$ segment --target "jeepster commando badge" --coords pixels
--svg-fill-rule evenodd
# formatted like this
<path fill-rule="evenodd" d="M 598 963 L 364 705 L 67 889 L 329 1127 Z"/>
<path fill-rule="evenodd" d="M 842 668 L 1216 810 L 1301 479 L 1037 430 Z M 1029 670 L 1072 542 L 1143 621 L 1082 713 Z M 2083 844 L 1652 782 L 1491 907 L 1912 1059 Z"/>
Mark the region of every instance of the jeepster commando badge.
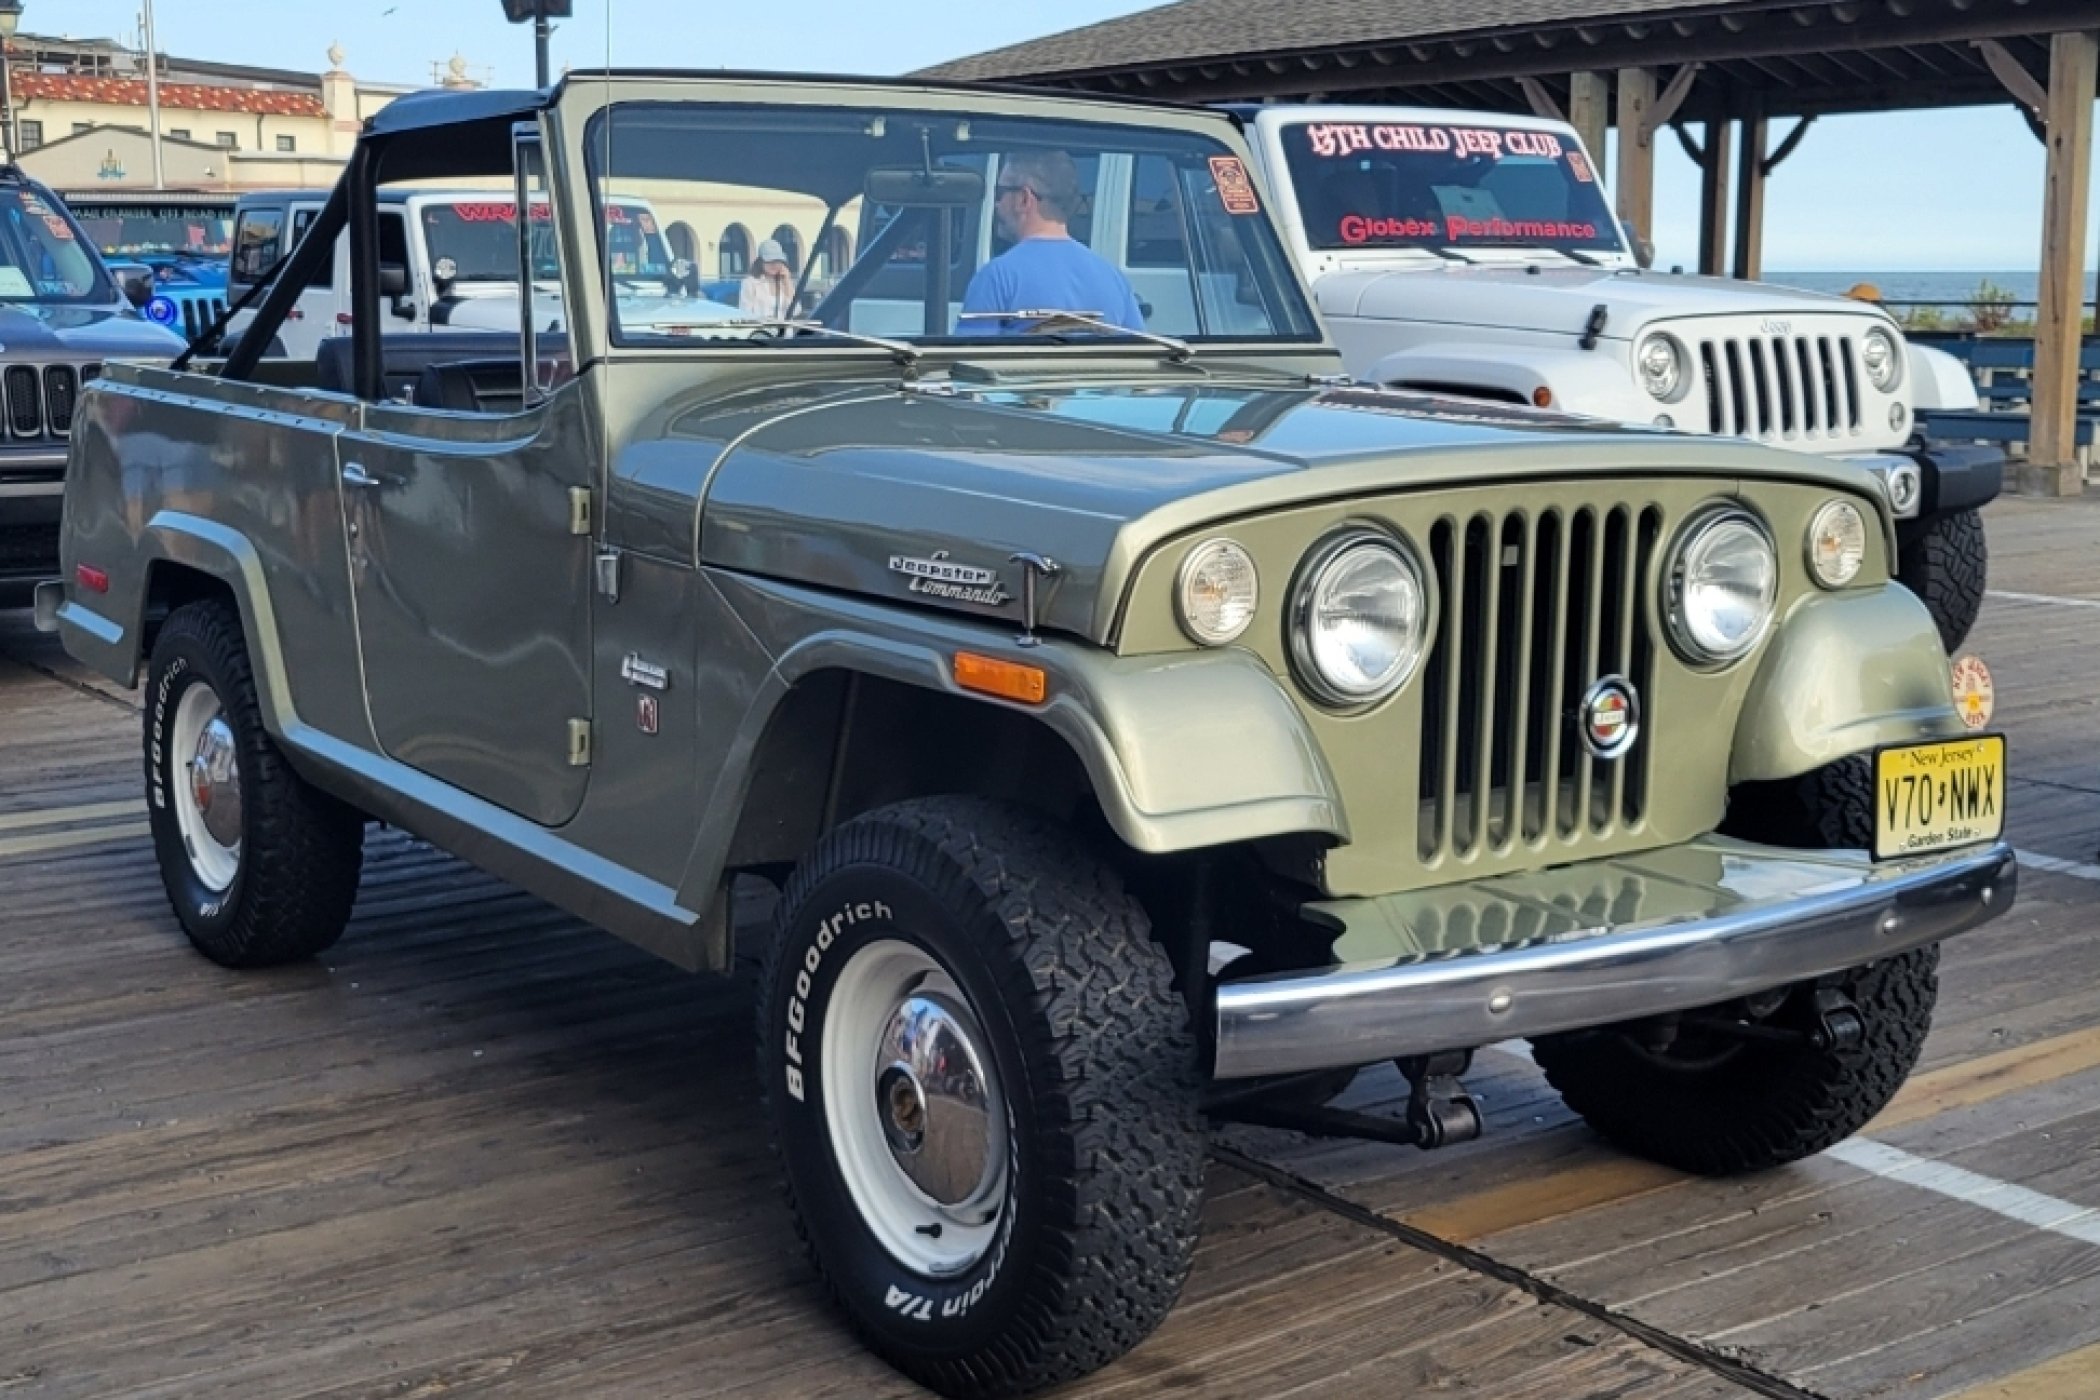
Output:
<path fill-rule="evenodd" d="M 947 551 L 943 550 L 924 558 L 890 555 L 887 568 L 910 578 L 909 591 L 931 597 L 994 607 L 1005 605 L 1010 599 L 997 572 L 990 569 L 951 562 Z"/>

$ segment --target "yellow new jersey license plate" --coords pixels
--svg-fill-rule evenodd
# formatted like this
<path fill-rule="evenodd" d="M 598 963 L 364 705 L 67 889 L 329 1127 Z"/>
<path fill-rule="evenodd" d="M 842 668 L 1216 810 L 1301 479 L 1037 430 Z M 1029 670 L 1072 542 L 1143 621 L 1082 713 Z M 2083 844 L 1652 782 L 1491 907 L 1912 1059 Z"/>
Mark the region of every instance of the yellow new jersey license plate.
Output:
<path fill-rule="evenodd" d="M 1881 749 L 1875 756 L 1875 858 L 1880 859 L 1918 855 L 1996 839 L 2002 831 L 2006 781 L 2004 737 L 1997 734 L 1956 741 Z"/>

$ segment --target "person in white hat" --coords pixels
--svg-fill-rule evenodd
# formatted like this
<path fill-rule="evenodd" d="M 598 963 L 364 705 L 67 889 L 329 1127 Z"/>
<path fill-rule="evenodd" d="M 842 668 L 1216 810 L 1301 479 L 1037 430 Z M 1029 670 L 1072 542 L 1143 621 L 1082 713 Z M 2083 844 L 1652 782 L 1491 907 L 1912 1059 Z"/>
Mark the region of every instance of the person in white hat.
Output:
<path fill-rule="evenodd" d="M 739 311 L 745 315 L 758 318 L 779 319 L 793 317 L 795 302 L 795 282 L 793 270 L 780 241 L 768 237 L 759 244 L 753 263 L 742 282 L 739 291 Z"/>

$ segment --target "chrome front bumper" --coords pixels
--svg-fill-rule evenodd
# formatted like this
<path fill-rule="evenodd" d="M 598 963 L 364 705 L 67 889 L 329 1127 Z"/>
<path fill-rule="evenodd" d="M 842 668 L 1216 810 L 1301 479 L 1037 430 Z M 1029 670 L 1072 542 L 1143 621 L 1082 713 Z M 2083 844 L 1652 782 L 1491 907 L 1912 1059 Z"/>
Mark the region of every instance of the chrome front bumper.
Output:
<path fill-rule="evenodd" d="M 1713 837 L 1684 847 L 1445 889 L 1308 906 L 1309 917 L 1339 927 L 1336 967 L 1225 983 L 1216 992 L 1216 1078 L 1226 1080 L 1358 1064 L 1607 1024 L 1704 1006 L 1882 959 L 1970 930 L 2011 907 L 2018 868 L 2011 847 L 2000 843 L 1933 858 L 1873 864 L 1860 852 L 1792 852 Z"/>

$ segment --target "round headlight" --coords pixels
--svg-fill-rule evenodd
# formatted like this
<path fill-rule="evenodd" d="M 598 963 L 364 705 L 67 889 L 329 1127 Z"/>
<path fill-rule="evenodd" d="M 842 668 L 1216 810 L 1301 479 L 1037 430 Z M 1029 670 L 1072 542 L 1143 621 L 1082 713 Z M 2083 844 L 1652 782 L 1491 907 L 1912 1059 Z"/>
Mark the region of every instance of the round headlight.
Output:
<path fill-rule="evenodd" d="M 1875 327 L 1866 332 L 1861 344 L 1861 361 L 1869 380 L 1875 388 L 1885 393 L 1891 392 L 1900 384 L 1902 377 L 1903 355 L 1893 335 L 1883 328 Z"/>
<path fill-rule="evenodd" d="M 1636 354 L 1636 366 L 1643 385 L 1653 397 L 1666 402 L 1674 402 L 1685 388 L 1684 355 L 1676 341 L 1665 335 L 1654 335 L 1641 342 Z"/>
<path fill-rule="evenodd" d="M 1180 623 L 1187 634 L 1200 644 L 1214 646 L 1227 644 L 1242 634 L 1253 619 L 1258 599 L 1258 581 L 1254 562 L 1243 547 L 1228 539 L 1212 539 L 1192 550 L 1180 569 L 1177 591 L 1177 609 Z"/>
<path fill-rule="evenodd" d="M 1724 509 L 1698 520 L 1681 535 L 1668 574 L 1670 633 L 1687 659 L 1700 664 L 1723 663 L 1741 658 L 1756 645 L 1771 622 L 1777 593 L 1777 561 L 1772 542 L 1760 522 L 1745 512 Z"/>
<path fill-rule="evenodd" d="M 1301 682 L 1319 699 L 1336 706 L 1362 706 L 1390 695 L 1406 682 L 1423 655 L 1428 625 L 1428 600 L 1421 570 L 1409 550 L 1383 536 L 1360 534 L 1341 537 L 1320 551 L 1305 570 L 1293 604 L 1292 650 Z"/>
<path fill-rule="evenodd" d="M 1812 519 L 1807 538 L 1807 554 L 1812 573 L 1824 587 L 1842 588 L 1857 576 L 1864 562 L 1867 541 L 1865 521 L 1859 509 L 1849 501 L 1833 500 L 1821 507 Z"/>

